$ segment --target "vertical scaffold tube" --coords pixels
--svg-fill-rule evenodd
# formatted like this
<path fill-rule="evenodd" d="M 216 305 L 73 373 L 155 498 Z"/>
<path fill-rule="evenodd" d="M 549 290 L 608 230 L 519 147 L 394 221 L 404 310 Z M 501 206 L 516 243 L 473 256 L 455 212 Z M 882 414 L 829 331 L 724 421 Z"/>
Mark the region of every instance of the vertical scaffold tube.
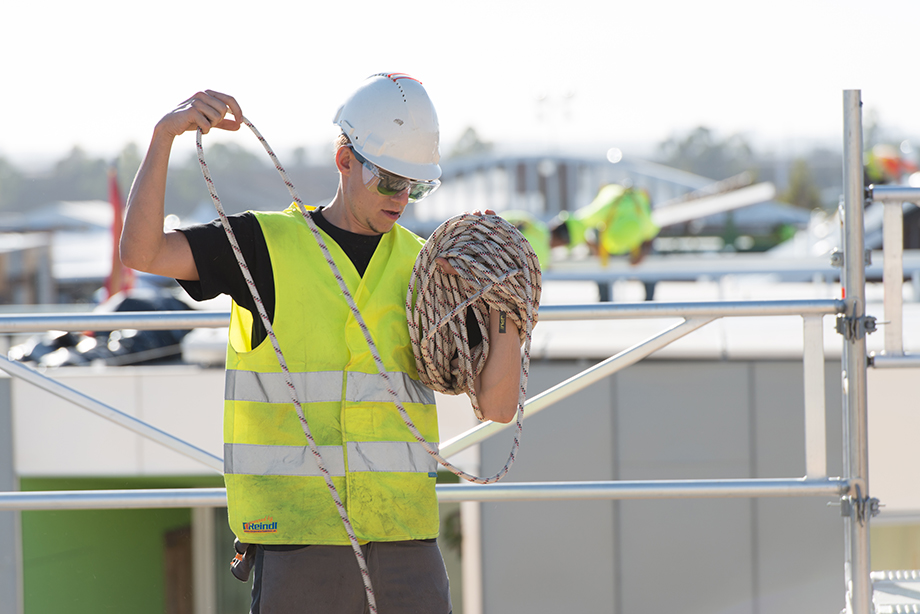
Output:
<path fill-rule="evenodd" d="M 866 389 L 867 367 L 865 316 L 865 272 L 864 215 L 865 191 L 863 169 L 863 152 L 861 106 L 861 94 L 859 90 L 844 90 L 844 290 L 846 308 L 843 347 L 844 461 L 845 478 L 854 486 L 850 493 L 849 513 L 845 518 L 846 544 L 847 610 L 853 614 L 872 614 L 872 587 L 870 579 L 868 463 L 867 434 L 867 396 Z"/>

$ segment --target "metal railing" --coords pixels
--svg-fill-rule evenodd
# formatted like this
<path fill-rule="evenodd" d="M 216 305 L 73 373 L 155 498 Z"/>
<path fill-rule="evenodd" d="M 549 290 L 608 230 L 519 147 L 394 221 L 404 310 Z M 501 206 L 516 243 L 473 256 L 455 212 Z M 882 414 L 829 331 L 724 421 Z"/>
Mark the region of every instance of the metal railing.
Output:
<path fill-rule="evenodd" d="M 843 312 L 843 300 L 774 300 L 758 301 L 566 305 L 541 307 L 541 321 L 558 321 L 651 318 L 680 318 L 684 320 L 641 342 L 526 400 L 524 412 L 528 417 L 633 364 L 716 319 L 724 317 L 770 316 L 802 316 L 804 336 L 806 459 L 806 478 L 733 480 L 695 480 L 636 482 L 569 482 L 553 484 L 475 485 L 437 485 L 438 495 L 442 501 L 529 500 L 535 498 L 582 498 L 628 499 L 635 498 L 789 496 L 820 496 L 844 494 L 848 485 L 838 478 L 826 478 L 823 317 Z M 213 507 L 226 505 L 223 489 L 189 489 L 30 492 L 0 493 L 0 510 L 93 509 L 128 507 Z M 111 314 L 93 315 L 0 316 L 0 332 L 23 332 L 50 328 L 67 331 L 107 330 L 117 323 L 119 328 L 146 329 L 152 328 L 175 329 L 192 320 L 200 327 L 224 327 L 229 321 L 229 312 L 206 312 L 191 320 L 186 312 L 129 312 L 112 319 Z M 186 456 L 220 473 L 223 459 L 69 387 L 25 365 L 0 356 L 0 368 L 9 373 L 135 433 Z M 442 455 L 448 458 L 482 441 L 511 425 L 486 421 L 440 446 Z"/>
<path fill-rule="evenodd" d="M 920 366 L 920 356 L 905 354 L 903 346 L 903 289 L 904 269 L 903 226 L 904 204 L 909 203 L 920 205 L 920 188 L 894 185 L 869 186 L 867 193 L 868 199 L 881 204 L 884 208 L 883 213 L 883 281 L 885 325 L 883 329 L 884 333 L 884 352 L 871 355 L 870 365 L 877 368 L 903 368 Z"/>
<path fill-rule="evenodd" d="M 869 498 L 866 417 L 866 336 L 863 205 L 861 105 L 859 91 L 845 91 L 844 96 L 844 282 L 845 300 L 736 301 L 732 302 L 605 304 L 541 307 L 540 316 L 543 321 L 618 318 L 681 318 L 680 322 L 527 400 L 525 414 L 531 415 L 634 363 L 720 317 L 800 315 L 803 319 L 805 388 L 806 477 L 776 479 L 678 480 L 495 484 L 491 485 L 437 485 L 440 501 L 498 501 L 552 499 L 641 499 L 723 497 L 841 497 L 845 504 L 847 610 L 856 614 L 871 613 L 868 525 L 873 500 Z M 85 509 L 156 507 L 216 507 L 226 505 L 224 488 L 190 489 L 0 493 L 0 510 Z M 134 313 L 0 317 L 0 332 L 59 330 L 112 330 L 122 328 L 226 327 L 227 313 L 178 312 Z M 843 337 L 844 477 L 827 477 L 822 317 L 836 314 Z M 220 472 L 221 459 L 67 387 L 27 367 L 0 359 L 0 368 Z M 448 457 L 480 442 L 506 426 L 485 422 L 441 446 L 442 455 Z"/>
<path fill-rule="evenodd" d="M 806 482 L 793 477 L 785 481 L 795 485 L 785 491 L 787 497 L 802 493 L 839 493 L 846 485 L 838 480 L 824 481 L 817 490 L 818 482 L 826 477 L 826 443 L 824 439 L 824 345 L 821 321 L 824 316 L 842 313 L 845 304 L 839 300 L 779 300 L 757 301 L 668 303 L 606 303 L 583 305 L 545 305 L 539 313 L 542 321 L 555 321 L 654 318 L 683 318 L 682 322 L 579 373 L 565 381 L 526 400 L 525 413 L 528 417 L 631 365 L 718 318 L 756 316 L 803 316 L 804 342 L 806 453 Z M 164 489 L 149 491 L 122 491 L 94 492 L 0 493 L 0 509 L 91 509 L 116 508 L 134 500 L 128 507 L 212 507 L 227 504 L 214 498 L 215 489 Z M 199 327 L 225 327 L 229 321 L 229 312 L 202 312 L 192 317 L 186 312 L 128 312 L 116 314 L 0 316 L 0 332 L 26 332 L 51 329 L 67 331 L 108 330 L 116 328 L 175 330 L 192 322 Z M 223 459 L 69 387 L 21 363 L 0 356 L 2 370 L 150 440 L 186 456 L 219 473 L 223 468 Z M 661 492 L 655 496 L 684 496 L 698 486 L 699 496 L 748 496 L 758 489 L 759 480 L 700 481 L 677 482 L 660 482 Z M 438 485 L 438 496 L 452 501 L 469 500 L 515 499 L 519 493 L 532 492 L 517 486 L 498 489 L 486 495 L 495 485 Z M 442 456 L 449 457 L 481 442 L 509 426 L 496 422 L 486 422 L 440 445 Z M 646 491 L 638 490 L 634 484 L 613 481 L 602 488 L 591 482 L 592 492 L 605 492 L 609 498 L 635 498 L 636 492 L 654 492 L 654 483 Z M 546 488 L 572 492 L 569 483 Z M 764 489 L 765 496 L 778 496 L 771 486 Z"/>

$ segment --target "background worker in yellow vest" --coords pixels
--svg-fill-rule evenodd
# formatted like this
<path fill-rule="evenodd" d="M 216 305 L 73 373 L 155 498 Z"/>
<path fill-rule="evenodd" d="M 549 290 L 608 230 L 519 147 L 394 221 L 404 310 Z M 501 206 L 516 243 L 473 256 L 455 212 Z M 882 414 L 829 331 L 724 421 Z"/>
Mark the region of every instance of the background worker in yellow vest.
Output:
<path fill-rule="evenodd" d="M 541 268 L 545 270 L 550 265 L 550 232 L 547 224 L 529 212 L 517 210 L 507 210 L 499 214 L 518 229 L 531 245 L 538 258 Z"/>
<path fill-rule="evenodd" d="M 563 212 L 550 224 L 551 247 L 574 247 L 585 242 L 598 257 L 602 266 L 606 266 L 609 256 L 628 254 L 630 263 L 638 265 L 651 249 L 651 243 L 661 229 L 652 221 L 650 199 L 646 191 L 616 184 L 609 184 L 602 187 L 590 204 L 572 213 Z M 605 282 L 599 282 L 600 301 L 610 301 L 609 285 Z M 646 300 L 651 300 L 655 284 L 646 284 Z"/>
<path fill-rule="evenodd" d="M 219 222 L 164 232 L 163 219 L 168 157 L 174 139 L 187 131 L 238 130 L 243 111 L 233 97 L 209 90 L 197 93 L 159 121 L 131 191 L 121 244 L 121 258 L 128 267 L 174 278 L 198 301 L 228 293 L 233 301 L 228 351 L 224 425 L 226 482 L 231 528 L 253 558 L 253 612 L 364 613 L 366 602 L 362 577 L 341 518 L 310 451 L 290 397 L 277 393 L 281 371 L 250 292 Z M 370 356 L 369 348 L 305 220 L 295 206 L 284 211 L 243 213 L 229 219 L 293 378 L 308 423 L 363 550 L 380 612 L 451 612 L 448 581 L 437 543 L 436 465 L 404 426 Z M 370 76 L 342 105 L 334 120 L 342 131 L 335 143 L 334 159 L 341 179 L 330 205 L 310 212 L 377 345 L 393 386 L 421 434 L 432 443 L 438 440 L 434 394 L 419 383 L 407 327 L 404 303 L 413 264 L 424 241 L 396 223 L 409 202 L 418 202 L 437 187 L 440 174 L 437 113 L 421 83 L 405 74 L 393 73 Z M 499 333 L 498 313 L 490 313 L 490 354 L 474 386 L 485 418 L 508 423 L 515 414 L 520 378 L 520 339 L 512 321 Z"/>

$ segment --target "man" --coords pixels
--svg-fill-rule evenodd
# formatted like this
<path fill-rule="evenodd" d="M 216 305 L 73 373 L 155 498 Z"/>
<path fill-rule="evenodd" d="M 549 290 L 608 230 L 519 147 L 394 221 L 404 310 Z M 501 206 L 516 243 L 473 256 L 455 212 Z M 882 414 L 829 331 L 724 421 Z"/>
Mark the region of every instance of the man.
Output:
<path fill-rule="evenodd" d="M 196 94 L 159 121 L 128 199 L 128 209 L 121 244 L 122 261 L 131 268 L 176 278 L 194 299 L 204 300 L 225 292 L 233 298 L 228 354 L 224 428 L 225 474 L 231 528 L 243 543 L 256 544 L 252 612 L 365 612 L 363 583 L 342 520 L 307 448 L 304 433 L 289 397 L 273 395 L 280 369 L 245 282 L 218 222 L 164 233 L 162 224 L 168 157 L 174 138 L 190 130 L 238 130 L 243 114 L 234 97 L 210 90 Z M 438 514 L 435 490 L 436 465 L 406 429 L 378 374 L 362 334 L 300 211 L 293 206 L 282 212 L 248 212 L 230 219 L 295 382 L 302 408 L 366 556 L 379 612 L 450 612 L 448 581 L 437 546 Z M 340 181 L 330 205 L 311 213 L 376 342 L 385 367 L 415 425 L 428 441 L 438 441 L 434 394 L 418 382 L 403 306 L 413 264 L 423 241 L 396 223 L 409 202 L 419 200 L 435 188 L 440 175 L 437 114 L 422 84 L 402 73 L 370 76 L 345 102 L 333 121 L 343 130 L 334 150 Z M 498 313 L 490 314 L 490 355 L 474 385 L 485 418 L 508 423 L 515 415 L 520 373 L 519 337 L 512 323 L 500 334 Z"/>
<path fill-rule="evenodd" d="M 600 189 L 591 203 L 573 213 L 562 212 L 551 225 L 551 247 L 565 246 L 571 248 L 585 242 L 600 259 L 602 266 L 606 265 L 609 255 L 629 254 L 630 264 L 639 264 L 650 250 L 652 241 L 661 229 L 651 220 L 651 207 L 648 195 L 645 191 L 614 184 L 608 184 Z M 609 285 L 605 282 L 599 282 L 600 301 L 610 301 Z M 654 292 L 654 284 L 649 281 L 646 285 L 646 300 L 651 300 Z"/>
<path fill-rule="evenodd" d="M 594 200 L 588 205 L 571 214 L 564 212 L 551 225 L 551 247 L 564 246 L 572 247 L 587 242 L 590 248 L 602 258 L 603 263 L 609 255 L 629 254 L 631 263 L 636 264 L 642 260 L 646 246 L 660 231 L 651 218 L 651 209 L 648 194 L 644 191 L 609 183 L 600 189 Z"/>

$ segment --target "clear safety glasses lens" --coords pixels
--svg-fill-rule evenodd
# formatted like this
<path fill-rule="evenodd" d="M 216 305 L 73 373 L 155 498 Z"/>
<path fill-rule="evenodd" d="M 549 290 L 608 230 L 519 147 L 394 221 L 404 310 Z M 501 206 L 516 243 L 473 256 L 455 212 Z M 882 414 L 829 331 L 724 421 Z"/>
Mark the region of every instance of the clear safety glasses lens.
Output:
<path fill-rule="evenodd" d="M 362 164 L 362 179 L 366 187 L 371 191 L 375 191 L 382 195 L 390 197 L 407 190 L 410 203 L 416 202 L 431 194 L 440 184 L 439 180 L 425 181 L 417 181 L 394 175 L 369 162 L 352 149 L 356 159 Z"/>

